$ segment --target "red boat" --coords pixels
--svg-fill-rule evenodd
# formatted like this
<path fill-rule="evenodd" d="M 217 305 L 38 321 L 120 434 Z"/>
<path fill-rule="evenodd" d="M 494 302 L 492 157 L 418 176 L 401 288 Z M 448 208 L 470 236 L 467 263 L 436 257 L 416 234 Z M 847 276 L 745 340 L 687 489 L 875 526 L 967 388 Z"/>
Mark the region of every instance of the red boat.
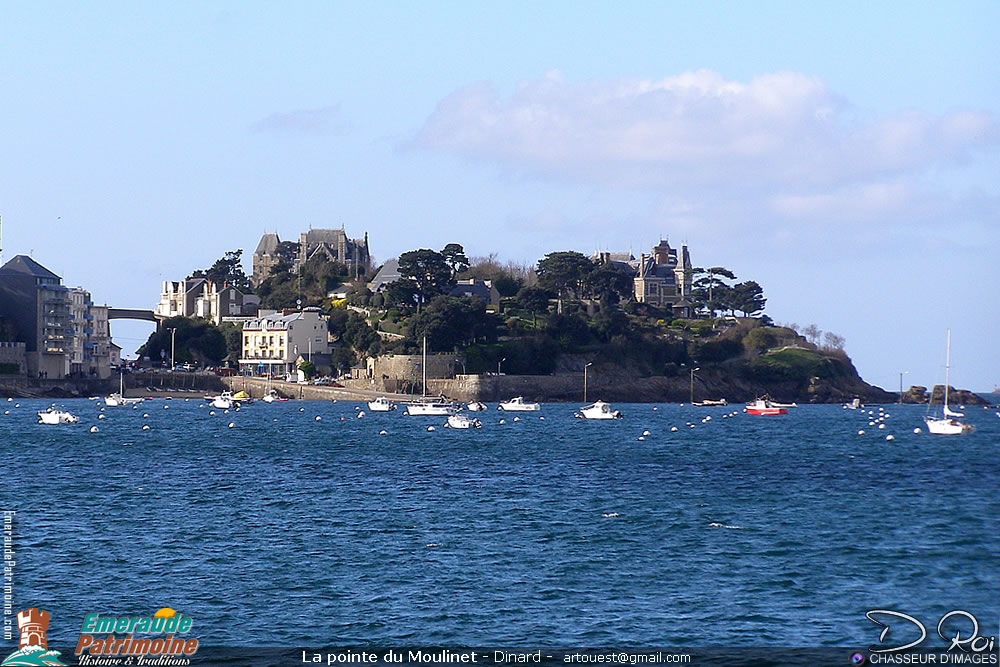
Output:
<path fill-rule="evenodd" d="M 789 413 L 787 409 L 783 407 L 773 406 L 768 396 L 756 399 L 754 402 L 746 404 L 746 413 L 754 415 L 781 415 Z"/>

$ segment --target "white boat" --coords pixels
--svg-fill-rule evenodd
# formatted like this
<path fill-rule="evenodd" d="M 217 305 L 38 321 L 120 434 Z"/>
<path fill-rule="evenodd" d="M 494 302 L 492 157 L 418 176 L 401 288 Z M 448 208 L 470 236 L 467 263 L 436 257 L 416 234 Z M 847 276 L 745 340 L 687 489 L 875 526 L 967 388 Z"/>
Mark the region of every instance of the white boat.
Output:
<path fill-rule="evenodd" d="M 66 411 L 60 411 L 50 408 L 43 412 L 38 412 L 38 423 L 51 425 L 60 424 L 71 424 L 79 422 L 79 418 Z"/>
<path fill-rule="evenodd" d="M 271 389 L 260 399 L 266 403 L 270 403 L 289 400 L 280 396 L 276 389 Z"/>
<path fill-rule="evenodd" d="M 482 411 L 486 411 L 487 407 L 484 403 L 476 401 L 477 402 L 472 402 L 467 404 L 467 410 L 471 412 Z"/>
<path fill-rule="evenodd" d="M 723 398 L 722 399 L 716 400 L 707 399 L 700 402 L 695 402 L 692 404 L 696 407 L 719 407 L 728 405 L 727 399 Z"/>
<path fill-rule="evenodd" d="M 220 395 L 211 399 L 211 405 L 218 409 L 229 409 L 233 407 L 234 403 L 233 397 L 231 391 L 225 390 Z"/>
<path fill-rule="evenodd" d="M 392 410 L 396 410 L 397 408 L 396 404 L 385 397 L 381 396 L 367 403 L 369 410 L 373 412 L 388 412 Z"/>
<path fill-rule="evenodd" d="M 924 419 L 929 433 L 941 435 L 957 435 L 970 433 L 975 430 L 972 425 L 959 421 L 955 418 L 965 415 L 949 410 L 948 405 L 948 398 L 950 375 L 950 327 L 947 331 L 946 354 L 946 369 L 942 415 L 938 417 L 934 417 L 928 414 Z"/>
<path fill-rule="evenodd" d="M 458 406 L 454 403 L 440 398 L 435 399 L 427 399 L 412 401 L 405 403 L 406 409 L 406 414 L 413 416 L 446 416 L 455 415 L 458 411 Z"/>
<path fill-rule="evenodd" d="M 449 416 L 458 413 L 459 406 L 453 402 L 449 401 L 442 396 L 438 397 L 427 397 L 425 392 L 420 399 L 405 402 L 406 410 L 405 414 L 412 416 Z M 422 366 L 423 372 L 422 388 L 426 391 L 427 382 L 426 349 L 426 335 L 423 339 Z"/>
<path fill-rule="evenodd" d="M 855 410 L 859 409 L 863 407 L 860 398 L 855 397 L 849 404 L 845 404 L 844 407 L 846 409 L 850 409 Z"/>
<path fill-rule="evenodd" d="M 124 397 L 123 373 L 120 376 L 120 390 L 105 397 L 104 401 L 106 407 L 117 407 L 135 404 L 143 401 L 145 399 L 139 398 L 128 398 Z"/>
<path fill-rule="evenodd" d="M 519 396 L 503 402 L 498 405 L 498 410 L 519 412 L 520 411 L 536 411 L 540 410 L 540 403 L 526 402 L 523 397 Z"/>
<path fill-rule="evenodd" d="M 615 419 L 619 419 L 623 417 L 620 411 L 611 409 L 610 405 L 602 401 L 598 401 L 588 406 L 581 407 L 578 414 L 581 418 L 588 419 L 596 419 L 600 420 Z"/>
<path fill-rule="evenodd" d="M 481 422 L 477 419 L 469 417 L 463 414 L 455 414 L 449 416 L 444 426 L 448 428 L 460 429 L 481 428 Z"/>

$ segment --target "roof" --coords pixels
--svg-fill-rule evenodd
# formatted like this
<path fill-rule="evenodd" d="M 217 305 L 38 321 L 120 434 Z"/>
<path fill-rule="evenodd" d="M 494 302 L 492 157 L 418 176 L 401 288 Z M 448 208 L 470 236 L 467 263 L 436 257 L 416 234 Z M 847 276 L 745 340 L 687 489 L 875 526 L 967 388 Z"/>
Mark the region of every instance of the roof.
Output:
<path fill-rule="evenodd" d="M 265 233 L 262 236 L 254 253 L 256 255 L 268 255 L 274 253 L 280 241 L 277 233 Z"/>
<path fill-rule="evenodd" d="M 328 243 L 337 244 L 341 238 L 346 238 L 346 232 L 342 229 L 310 229 L 304 234 L 307 247 L 317 244 L 324 243 Z"/>
<path fill-rule="evenodd" d="M 461 297 L 476 297 L 488 304 L 491 302 L 491 286 L 486 284 L 485 281 L 473 280 L 471 281 L 461 281 L 449 292 L 450 296 Z"/>
<path fill-rule="evenodd" d="M 29 256 L 21 255 L 17 255 L 0 268 L 0 272 L 18 273 L 32 276 L 38 278 L 46 278 L 60 280 L 60 277 L 40 264 Z"/>
<path fill-rule="evenodd" d="M 384 286 L 400 279 L 401 277 L 398 266 L 398 259 L 391 259 L 386 261 L 372 280 L 368 285 L 369 290 L 376 292 Z"/>

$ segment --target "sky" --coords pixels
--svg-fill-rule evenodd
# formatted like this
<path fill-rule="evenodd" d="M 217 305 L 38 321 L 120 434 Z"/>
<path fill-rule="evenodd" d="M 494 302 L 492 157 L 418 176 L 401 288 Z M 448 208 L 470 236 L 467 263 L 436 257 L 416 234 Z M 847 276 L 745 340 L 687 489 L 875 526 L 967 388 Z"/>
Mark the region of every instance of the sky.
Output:
<path fill-rule="evenodd" d="M 887 389 L 944 382 L 946 328 L 952 328 L 951 384 L 985 392 L 1000 383 L 997 249 L 1000 245 L 1000 50 L 996 46 L 998 2 L 425 2 L 321 2 L 23 3 L 0 0 L 0 207 L 3 259 L 24 253 L 114 307 L 154 308 L 162 281 L 180 279 L 238 247 L 247 261 L 265 230 L 291 241 L 308 228 L 344 228 L 351 238 L 369 234 L 371 252 L 379 262 L 409 250 L 461 243 L 469 254 L 531 264 L 551 251 L 647 251 L 662 238 L 688 246 L 695 266 L 723 266 L 763 286 L 770 318 L 838 334 L 864 380 Z M 152 324 L 115 321 L 112 334 L 129 354 L 146 339 Z"/>

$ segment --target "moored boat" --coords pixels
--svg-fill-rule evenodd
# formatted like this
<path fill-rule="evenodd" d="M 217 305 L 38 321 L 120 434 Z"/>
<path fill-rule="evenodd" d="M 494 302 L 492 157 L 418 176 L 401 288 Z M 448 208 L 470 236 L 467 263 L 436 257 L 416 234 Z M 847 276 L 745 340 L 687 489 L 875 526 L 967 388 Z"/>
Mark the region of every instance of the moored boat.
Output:
<path fill-rule="evenodd" d="M 498 406 L 498 410 L 507 411 L 536 411 L 540 410 L 540 404 L 533 402 L 527 402 L 522 396 L 518 396 L 507 401 L 501 402 Z"/>
<path fill-rule="evenodd" d="M 483 402 L 474 401 L 467 404 L 467 410 L 471 412 L 484 411 L 488 408 Z"/>
<path fill-rule="evenodd" d="M 956 417 L 961 417 L 965 414 L 950 410 L 948 406 L 950 371 L 950 346 L 951 332 L 949 327 L 947 330 L 945 378 L 942 412 L 941 417 L 935 417 L 928 414 L 924 419 L 929 433 L 940 435 L 958 435 L 974 432 L 974 425 L 959 421 Z"/>
<path fill-rule="evenodd" d="M 458 413 L 458 405 L 441 397 L 439 398 L 410 401 L 405 403 L 406 409 L 406 414 L 413 416 L 449 416 Z"/>
<path fill-rule="evenodd" d="M 758 398 L 754 401 L 746 405 L 746 411 L 748 414 L 765 416 L 778 415 L 783 415 L 788 413 L 787 407 L 776 405 L 766 396 Z"/>
<path fill-rule="evenodd" d="M 380 396 L 373 401 L 369 401 L 367 404 L 370 411 L 375 412 L 388 412 L 392 410 L 396 410 L 397 408 L 396 404 L 383 396 Z"/>
<path fill-rule="evenodd" d="M 579 412 L 574 415 L 584 419 L 607 420 L 624 418 L 620 411 L 612 409 L 610 405 L 602 401 L 598 401 L 588 406 L 581 407 Z"/>
<path fill-rule="evenodd" d="M 79 422 L 79 418 L 66 411 L 60 411 L 50 407 L 49 410 L 37 412 L 38 423 L 51 425 L 60 424 L 71 424 Z"/>
<path fill-rule="evenodd" d="M 448 428 L 460 429 L 481 428 L 481 422 L 477 419 L 469 417 L 463 414 L 455 414 L 449 416 L 444 426 Z"/>

